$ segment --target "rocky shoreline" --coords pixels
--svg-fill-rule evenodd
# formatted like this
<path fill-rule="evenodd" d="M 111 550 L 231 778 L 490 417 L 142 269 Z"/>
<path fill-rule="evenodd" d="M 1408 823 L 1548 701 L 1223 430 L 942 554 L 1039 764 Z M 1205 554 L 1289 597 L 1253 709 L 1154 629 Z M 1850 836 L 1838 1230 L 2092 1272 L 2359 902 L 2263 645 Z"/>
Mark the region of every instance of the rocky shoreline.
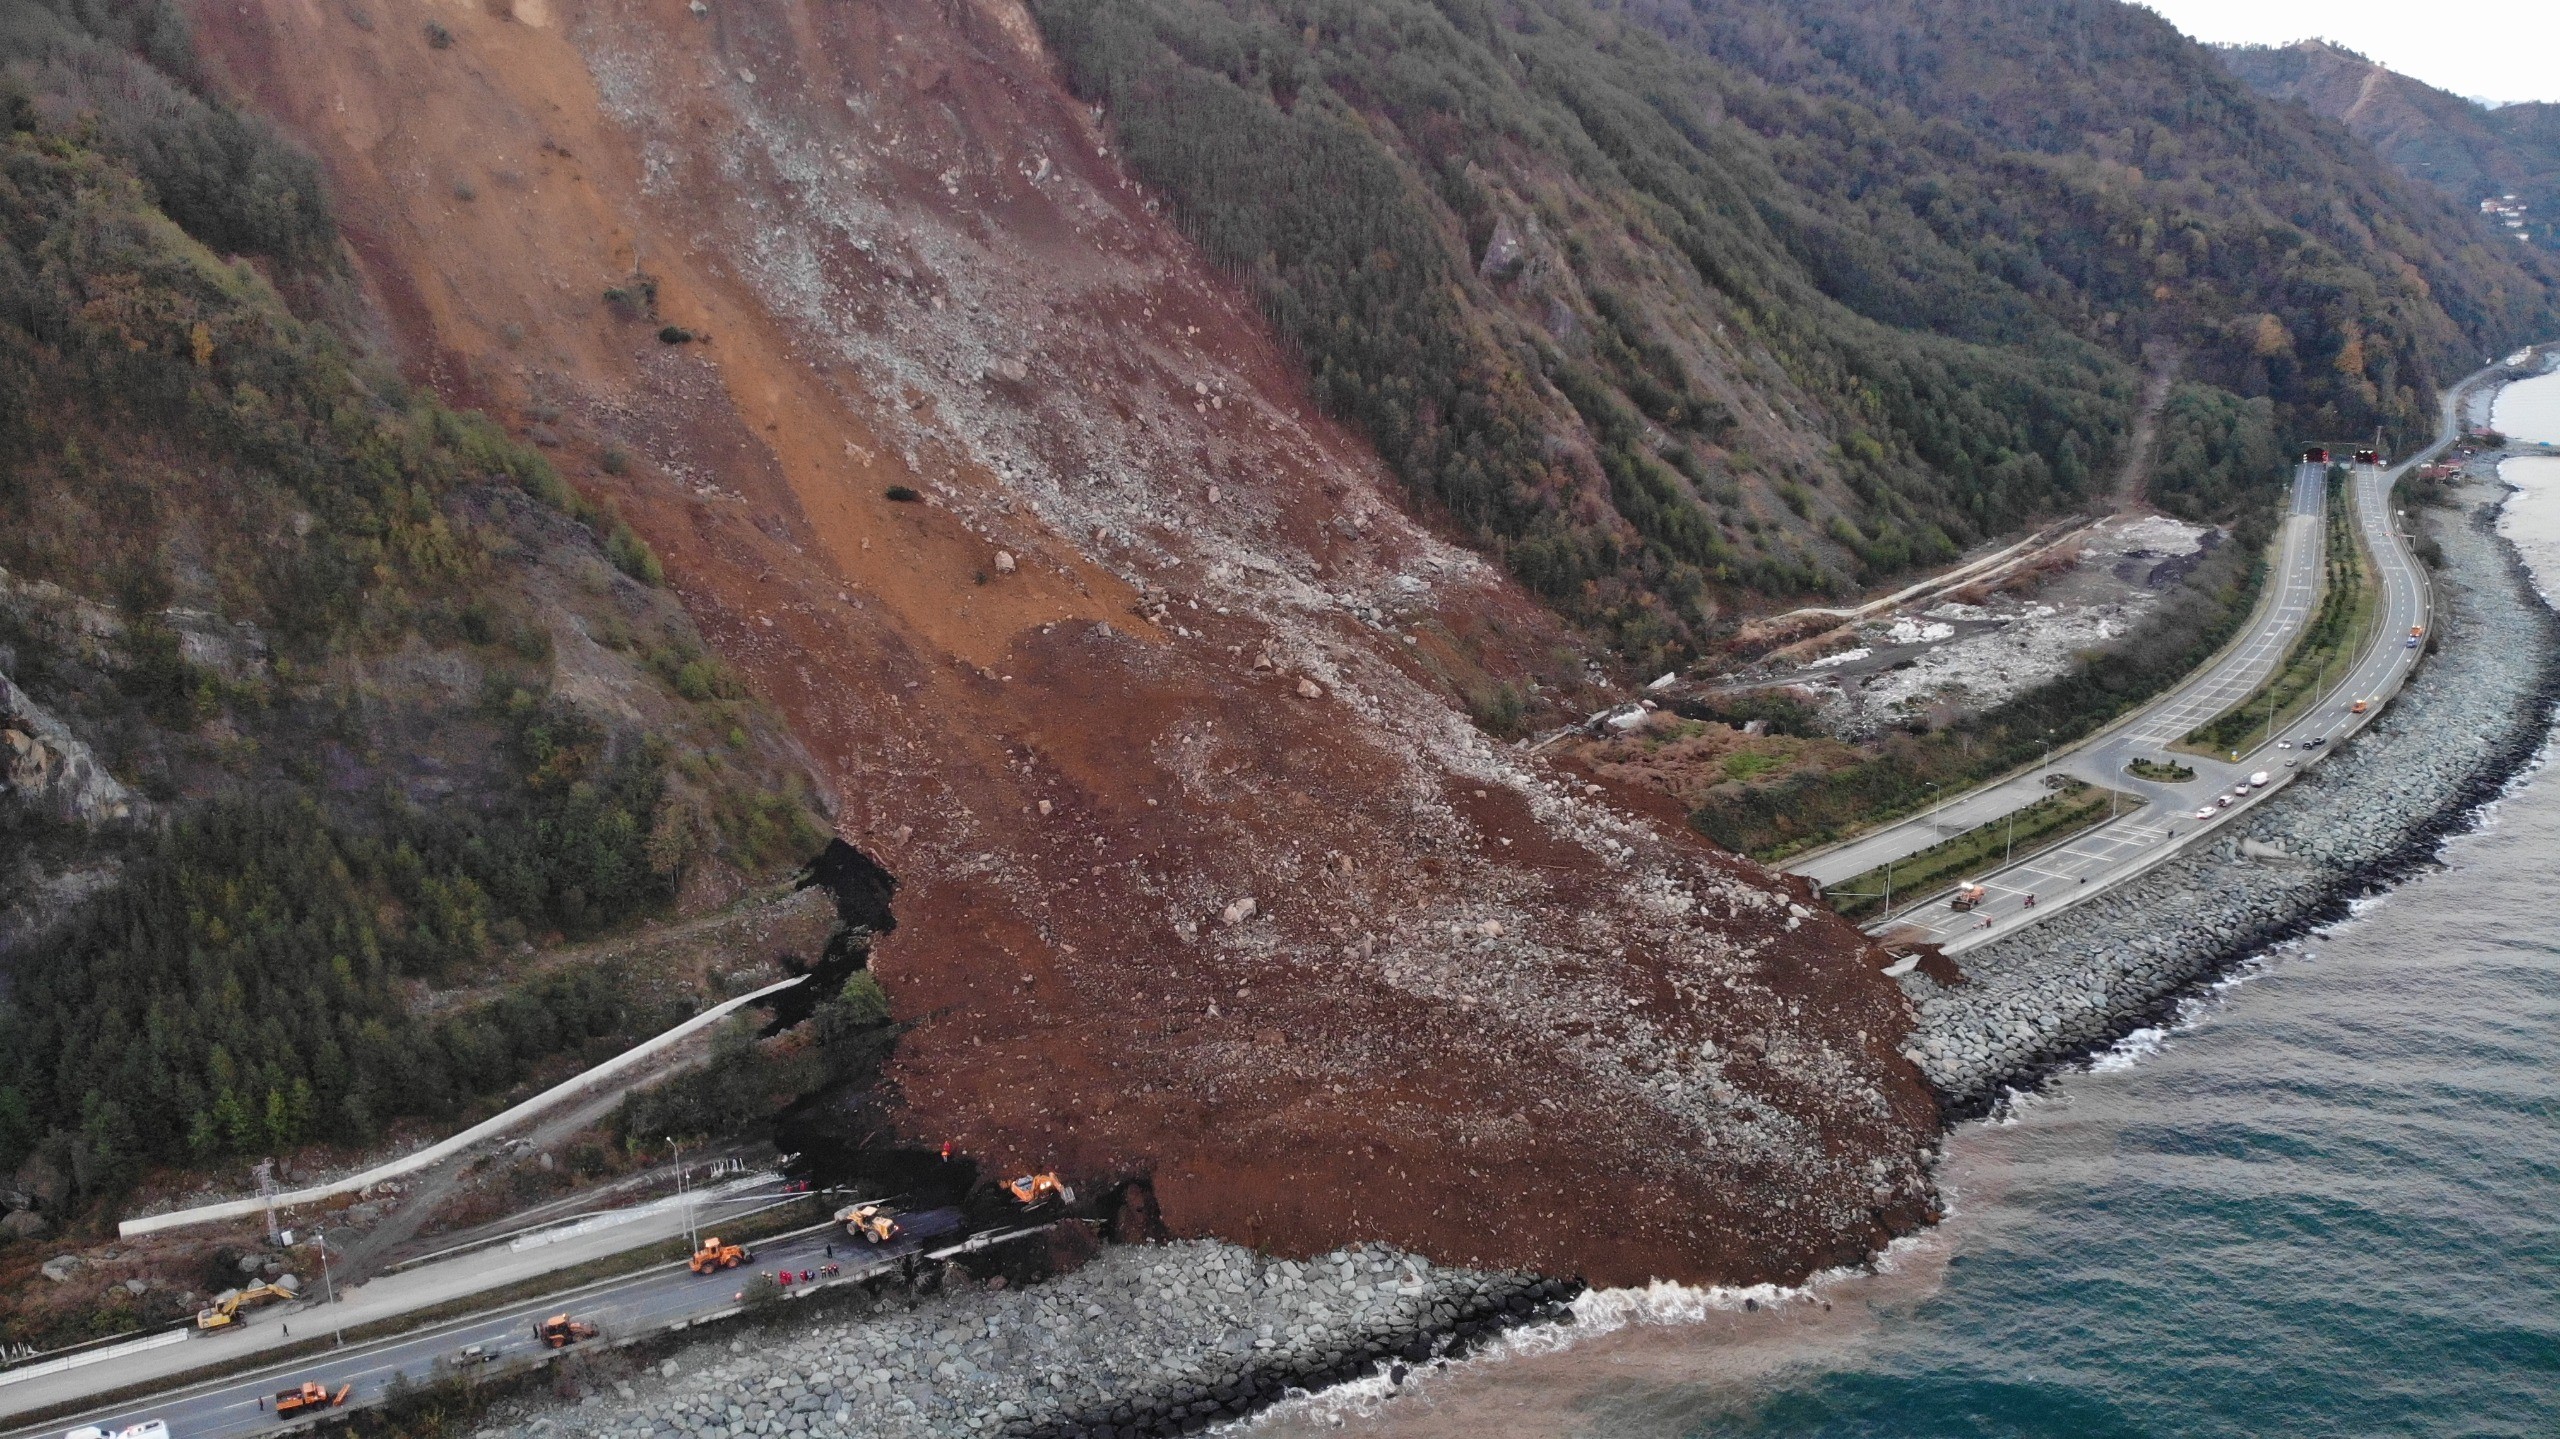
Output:
<path fill-rule="evenodd" d="M 924 1288 L 782 1306 L 770 1320 L 578 1357 L 549 1388 L 573 1404 L 527 1392 L 495 1402 L 472 1439 L 962 1439 L 1105 1439 L 1195 1432 L 1278 1401 L 1371 1374 L 1398 1385 L 1409 1367 L 1444 1361 L 1508 1327 L 1563 1318 L 1582 1286 L 1526 1274 L 1455 1270 L 1382 1246 L 1360 1246 L 1305 1261 L 1282 1261 L 1225 1243 L 1192 1241 L 1112 1247 L 1064 1276 L 1020 1288 L 952 1266 L 927 1276 Z M 2457 490 L 2462 507 L 2429 517 L 2441 547 L 2439 648 L 2391 708 L 2342 753 L 2270 800 L 2232 833 L 2074 911 L 2072 923 L 2045 925 L 1963 956 L 1964 983 L 1949 988 L 1918 972 L 1903 980 L 1922 1022 L 1909 1051 L 1960 1118 L 2169 1014 L 2186 995 L 2252 953 L 2343 915 L 2352 900 L 2431 861 L 2441 837 L 2464 826 L 2540 749 L 2560 683 L 2560 624 L 2494 526 L 2500 490 L 2487 456 Z"/>
<path fill-rule="evenodd" d="M 926 1278 L 930 1298 L 898 1289 L 878 1300 L 851 1292 L 811 1310 L 777 1305 L 772 1322 L 732 1336 L 734 1323 L 650 1363 L 627 1351 L 580 1355 L 554 1392 L 582 1393 L 569 1408 L 547 1399 L 499 1400 L 473 1439 L 783 1439 L 937 1439 L 980 1435 L 1043 1439 L 1118 1439 L 1194 1432 L 1277 1401 L 1375 1372 L 1400 1385 L 1411 1366 L 1443 1362 L 1507 1327 L 1557 1318 L 1582 1286 L 1520 1273 L 1485 1274 L 1441 1267 L 1382 1246 L 1360 1246 L 1304 1261 L 1278 1260 L 1214 1241 L 1114 1246 L 1070 1274 L 1025 1288 L 952 1267 Z"/>
<path fill-rule="evenodd" d="M 1948 986 L 1918 971 L 1903 980 L 1921 1022 L 1906 1050 L 1944 1097 L 1952 1118 L 1980 1114 L 2000 1097 L 2168 1017 L 2183 998 L 2255 952 L 2344 916 L 2351 902 L 2431 862 L 2443 837 L 2467 825 L 2541 749 L 2560 688 L 2560 618 L 2537 594 L 2521 560 L 2493 528 L 2504 491 L 2492 478 L 2497 455 L 2474 461 L 2456 492 L 2461 507 L 2428 515 L 2446 562 L 2434 575 L 2440 602 L 2437 648 L 2392 706 L 2347 746 L 2223 835 L 2072 911 L 2070 923 L 2041 925 L 1963 955 L 1961 984 Z"/>

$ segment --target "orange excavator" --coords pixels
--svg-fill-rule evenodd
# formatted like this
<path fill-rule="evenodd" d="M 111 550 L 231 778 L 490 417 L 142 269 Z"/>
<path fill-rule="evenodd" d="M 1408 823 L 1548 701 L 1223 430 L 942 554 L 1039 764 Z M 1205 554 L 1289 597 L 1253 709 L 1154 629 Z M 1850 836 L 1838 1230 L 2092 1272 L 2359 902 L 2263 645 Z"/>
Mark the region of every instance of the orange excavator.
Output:
<path fill-rule="evenodd" d="M 691 1272 L 695 1274 L 707 1274 L 719 1269 L 732 1269 L 753 1258 L 752 1251 L 740 1245 L 723 1243 L 718 1237 L 707 1237 L 688 1261 Z"/>
<path fill-rule="evenodd" d="M 1053 1171 L 1016 1177 L 1005 1182 L 1003 1187 L 1015 1200 L 1026 1208 L 1032 1208 L 1054 1200 L 1072 1204 L 1076 1200 L 1072 1189 L 1063 1183 Z"/>
<path fill-rule="evenodd" d="M 578 1320 L 565 1312 L 536 1323 L 534 1330 L 536 1337 L 547 1346 L 554 1349 L 561 1349 L 574 1342 L 596 1337 L 599 1331 L 594 1324 Z"/>
<path fill-rule="evenodd" d="M 332 1393 L 324 1384 L 306 1381 L 293 1388 L 278 1392 L 273 1401 L 274 1412 L 281 1417 L 316 1409 L 336 1408 L 344 1404 L 352 1391 L 352 1383 L 344 1385 Z"/>

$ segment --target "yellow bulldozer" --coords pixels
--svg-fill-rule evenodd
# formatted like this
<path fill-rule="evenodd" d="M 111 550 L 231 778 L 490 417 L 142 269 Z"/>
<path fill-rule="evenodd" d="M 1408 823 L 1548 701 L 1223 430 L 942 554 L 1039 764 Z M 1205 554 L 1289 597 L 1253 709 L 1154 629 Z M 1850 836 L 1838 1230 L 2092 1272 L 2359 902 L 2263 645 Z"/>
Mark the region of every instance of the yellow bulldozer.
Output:
<path fill-rule="evenodd" d="M 835 1217 L 846 1225 L 850 1233 L 875 1245 L 886 1244 L 904 1232 L 893 1211 L 880 1203 L 863 1203 L 840 1210 Z"/>
<path fill-rule="evenodd" d="M 735 1268 L 754 1257 L 752 1251 L 740 1245 L 724 1244 L 717 1236 L 703 1239 L 700 1247 L 688 1261 L 691 1272 L 698 1274 L 708 1274 L 715 1270 Z"/>
<path fill-rule="evenodd" d="M 297 1297 L 296 1291 L 289 1287 L 261 1282 L 244 1289 L 228 1291 L 217 1297 L 215 1303 L 199 1311 L 196 1317 L 197 1328 L 203 1332 L 232 1326 L 239 1322 L 242 1311 L 260 1304 L 293 1299 Z"/>

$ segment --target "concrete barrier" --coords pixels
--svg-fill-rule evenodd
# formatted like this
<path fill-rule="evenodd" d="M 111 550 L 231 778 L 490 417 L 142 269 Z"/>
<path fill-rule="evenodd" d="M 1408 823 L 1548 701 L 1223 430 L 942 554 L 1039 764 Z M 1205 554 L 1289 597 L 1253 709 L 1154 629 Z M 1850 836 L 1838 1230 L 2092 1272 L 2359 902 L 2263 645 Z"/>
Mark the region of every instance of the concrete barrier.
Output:
<path fill-rule="evenodd" d="M 279 1209 L 317 1202 L 433 1165 L 478 1143 L 499 1136 L 545 1110 L 597 1084 L 620 1075 L 724 1019 L 736 1010 L 804 981 L 808 976 L 798 976 L 729 1000 L 617 1056 L 457 1134 L 402 1157 L 342 1179 L 275 1195 L 272 1202 Z M 270 1200 L 253 1197 L 126 1220 L 119 1224 L 119 1237 L 129 1238 L 176 1228 L 262 1214 Z"/>
<path fill-rule="evenodd" d="M 194 1336 L 192 1331 L 179 1329 L 56 1359 L 30 1364 L 0 1373 L 0 1386 L 63 1372 L 67 1370 L 185 1342 Z"/>

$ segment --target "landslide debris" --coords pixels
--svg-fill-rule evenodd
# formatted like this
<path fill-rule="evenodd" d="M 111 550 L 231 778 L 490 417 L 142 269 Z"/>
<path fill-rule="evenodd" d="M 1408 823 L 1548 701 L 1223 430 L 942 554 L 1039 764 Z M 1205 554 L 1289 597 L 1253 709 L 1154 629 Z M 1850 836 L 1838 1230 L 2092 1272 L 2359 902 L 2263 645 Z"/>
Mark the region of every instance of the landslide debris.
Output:
<path fill-rule="evenodd" d="M 891 1071 L 899 1131 L 1009 1169 L 1146 1185 L 1169 1229 L 1306 1255 L 1373 1238 L 1447 1262 L 1624 1280 L 1785 1278 L 1854 1258 L 1925 1217 L 1934 1103 L 1898 1047 L 1910 1017 L 1863 939 L 1764 872 L 1495 742 L 1465 716 L 1588 697 L 1571 637 L 1496 570 L 1404 514 L 1378 461 L 1319 414 L 1250 302 L 1193 251 L 1056 76 L 1018 6 L 668 7 L 605 0 L 449 11 L 450 48 L 279 0 L 201 14 L 223 74 L 322 157 L 370 285 L 414 374 L 544 426 L 584 488 L 618 505 L 717 649 L 788 715 L 841 804 L 839 830 L 899 876 L 898 929 L 876 944 L 872 968 L 907 1029 Z M 673 348 L 603 298 L 637 271 L 656 279 L 656 319 L 708 338 Z"/>

